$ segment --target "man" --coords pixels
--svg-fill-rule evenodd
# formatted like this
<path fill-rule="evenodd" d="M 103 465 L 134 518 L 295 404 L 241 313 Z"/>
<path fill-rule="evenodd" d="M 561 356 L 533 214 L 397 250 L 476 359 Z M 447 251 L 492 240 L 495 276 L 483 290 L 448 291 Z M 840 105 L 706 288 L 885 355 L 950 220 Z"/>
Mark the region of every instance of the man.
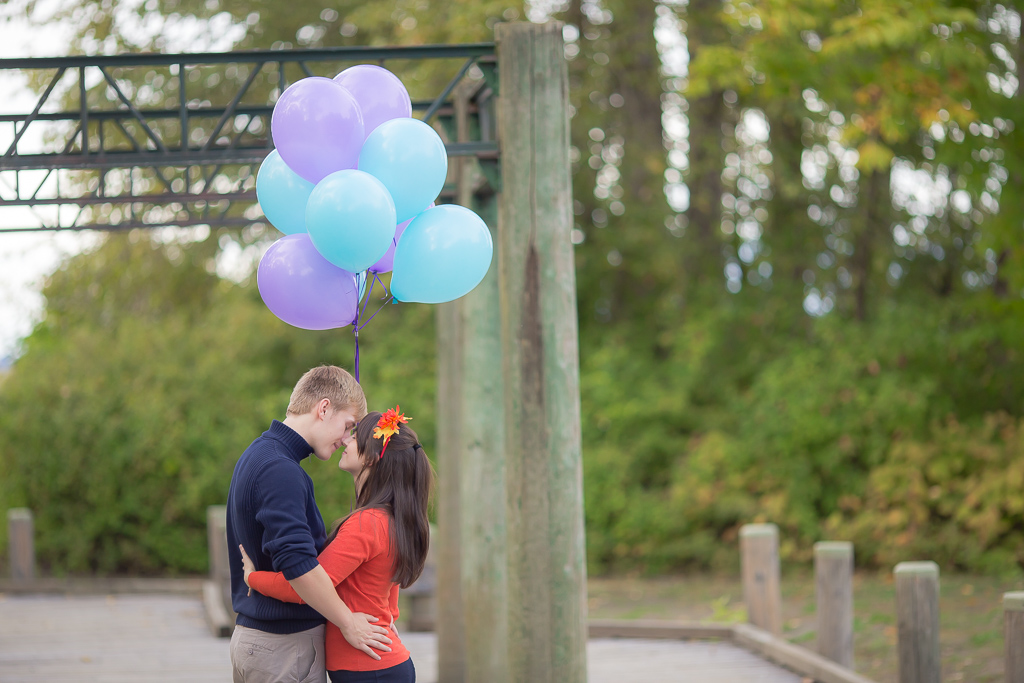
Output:
<path fill-rule="evenodd" d="M 390 651 L 386 628 L 372 624 L 377 618 L 351 612 L 339 597 L 331 580 L 316 559 L 326 540 L 326 530 L 314 499 L 313 482 L 299 464 L 311 453 L 324 462 L 352 439 L 352 429 L 366 413 L 366 399 L 360 386 L 348 372 L 336 366 L 321 366 L 308 371 L 295 385 L 284 422 L 277 421 L 248 447 L 236 463 L 228 495 L 227 529 L 233 609 L 238 613 L 230 650 L 235 683 L 269 683 L 279 681 L 322 683 L 326 677 L 324 649 L 325 618 L 340 628 L 348 643 L 379 660 L 372 648 Z M 306 604 L 284 603 L 249 591 L 244 582 L 239 544 L 243 546 L 259 570 L 281 571 Z"/>

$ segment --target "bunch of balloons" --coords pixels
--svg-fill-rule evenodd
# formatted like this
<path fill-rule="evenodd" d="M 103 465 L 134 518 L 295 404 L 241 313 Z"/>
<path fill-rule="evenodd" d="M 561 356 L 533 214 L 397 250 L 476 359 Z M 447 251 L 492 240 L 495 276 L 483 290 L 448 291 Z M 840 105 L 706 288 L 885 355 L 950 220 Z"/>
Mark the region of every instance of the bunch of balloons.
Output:
<path fill-rule="evenodd" d="M 303 329 L 320 330 L 355 325 L 359 329 L 359 306 L 368 282 L 378 281 L 381 273 L 392 272 L 391 295 L 395 301 L 437 303 L 454 300 L 471 291 L 484 278 L 492 259 L 491 235 L 482 219 L 468 208 L 434 204 L 447 176 L 447 154 L 442 140 L 429 125 L 412 117 L 411 101 L 405 86 L 392 72 L 373 64 L 349 67 L 333 79 L 312 76 L 296 82 L 284 91 L 273 110 L 271 130 L 276 149 L 265 159 L 257 174 L 257 196 L 264 215 L 284 236 L 269 248 L 258 266 L 257 285 L 267 307 L 284 322 Z"/>

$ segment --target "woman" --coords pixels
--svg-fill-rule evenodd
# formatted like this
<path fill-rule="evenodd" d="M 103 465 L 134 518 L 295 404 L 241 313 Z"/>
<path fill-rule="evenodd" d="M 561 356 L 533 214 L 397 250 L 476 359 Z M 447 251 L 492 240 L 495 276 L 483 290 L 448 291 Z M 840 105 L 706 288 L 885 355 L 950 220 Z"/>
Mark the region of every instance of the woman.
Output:
<path fill-rule="evenodd" d="M 336 524 L 318 560 L 334 582 L 339 596 L 351 610 L 377 617 L 377 623 L 390 626 L 391 651 L 380 653 L 380 660 L 373 659 L 350 645 L 336 627 L 328 626 L 326 637 L 326 663 L 331 683 L 360 683 L 364 681 L 415 683 L 415 670 L 408 651 L 392 626 L 398 615 L 398 589 L 410 586 L 422 573 L 429 542 L 427 508 L 434 477 L 430 463 L 416 435 L 396 406 L 396 410 L 370 413 L 355 426 L 355 437 L 343 453 L 338 467 L 354 476 L 356 491 L 356 509 Z M 280 572 L 255 571 L 243 548 L 244 579 L 251 589 L 286 602 L 302 602 Z"/>

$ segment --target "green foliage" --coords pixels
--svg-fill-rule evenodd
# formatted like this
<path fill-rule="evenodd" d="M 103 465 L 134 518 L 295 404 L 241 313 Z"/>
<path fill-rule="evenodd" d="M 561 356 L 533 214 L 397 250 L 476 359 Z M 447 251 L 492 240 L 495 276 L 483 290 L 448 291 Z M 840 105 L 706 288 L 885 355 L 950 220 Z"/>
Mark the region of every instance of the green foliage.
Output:
<path fill-rule="evenodd" d="M 925 556 L 971 571 L 1005 570 L 1020 562 L 1019 515 L 1023 499 L 1014 483 L 1019 476 L 1020 426 L 1003 411 L 1020 410 L 1024 393 L 1014 380 L 1024 368 L 1019 349 L 1021 325 L 1008 323 L 1010 311 L 1003 307 L 970 311 L 951 305 L 944 307 L 895 306 L 883 312 L 875 325 L 853 326 L 831 317 L 816 321 L 804 335 L 792 336 L 765 328 L 754 310 L 723 310 L 701 318 L 694 334 L 680 338 L 670 357 L 658 362 L 615 345 L 584 358 L 583 385 L 585 476 L 589 556 L 593 572 L 640 569 L 656 573 L 686 567 L 735 567 L 738 527 L 748 522 L 773 521 L 782 528 L 782 556 L 788 560 L 809 561 L 813 542 L 831 537 L 855 540 L 860 563 L 884 565 Z M 919 507 L 906 483 L 912 474 L 928 482 Z"/>
<path fill-rule="evenodd" d="M 1022 263 L 1018 249 L 1024 160 L 1020 132 L 1021 94 L 1013 61 L 1021 52 L 1018 9 L 1000 4 L 938 0 L 899 2 L 806 3 L 801 0 L 764 0 L 736 3 L 729 0 L 720 4 L 720 18 L 729 28 L 729 37 L 691 53 L 689 97 L 724 91 L 746 112 L 764 117 L 770 128 L 767 150 L 775 157 L 767 164 L 740 132 L 736 136 L 744 164 L 759 166 L 772 181 L 735 187 L 736 223 L 754 218 L 761 230 L 752 259 L 737 263 L 748 274 L 767 262 L 779 273 L 805 282 L 843 313 L 863 320 L 887 299 L 915 289 L 946 297 L 956 289 L 976 290 L 990 286 L 1001 296 L 1021 291 Z M 907 197 L 907 189 L 890 185 L 891 169 L 916 172 L 915 186 L 931 182 L 943 187 L 932 200 Z M 739 169 L 730 172 L 756 180 L 758 173 Z M 743 146 L 758 154 L 743 157 Z M 768 210 L 757 218 L 758 204 Z M 793 253 L 802 256 L 792 268 Z M 813 251 L 800 255 L 800 245 Z"/>
<path fill-rule="evenodd" d="M 1002 413 L 992 413 L 976 424 L 962 424 L 952 417 L 934 423 L 921 439 L 893 439 L 883 463 L 873 469 L 860 495 L 844 495 L 826 522 L 825 530 L 853 540 L 866 561 L 887 566 L 910 556 L 931 558 L 944 566 L 998 574 L 1014 573 L 1024 562 L 1024 421 Z"/>

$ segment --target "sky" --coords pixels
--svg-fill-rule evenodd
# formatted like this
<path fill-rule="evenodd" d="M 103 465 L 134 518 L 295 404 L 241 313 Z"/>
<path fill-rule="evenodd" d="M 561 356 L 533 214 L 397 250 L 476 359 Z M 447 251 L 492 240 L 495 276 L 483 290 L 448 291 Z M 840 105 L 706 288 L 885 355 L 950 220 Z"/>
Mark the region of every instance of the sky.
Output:
<path fill-rule="evenodd" d="M 40 291 L 44 278 L 56 269 L 64 257 L 77 253 L 95 242 L 96 235 L 65 232 L 34 233 L 0 233 L 0 364 L 16 350 L 19 340 L 29 333 L 41 314 L 43 301 Z M 60 48 L 68 43 L 50 30 L 44 40 L 39 31 L 19 22 L 0 23 L 0 57 L 51 56 L 61 54 Z M 22 113 L 31 111 L 36 97 L 26 89 L 23 77 L 0 73 L 0 113 Z M 28 212 L 5 207 L 0 202 L 0 227 L 33 225 L 32 216 Z M 0 127 L 0 147 L 4 152 L 12 139 L 13 127 L 6 123 Z M 11 198 L 14 193 L 0 180 L 0 196 Z M 25 141 L 28 146 L 40 143 L 37 137 Z M 35 131 L 31 126 L 26 137 L 30 139 Z"/>

